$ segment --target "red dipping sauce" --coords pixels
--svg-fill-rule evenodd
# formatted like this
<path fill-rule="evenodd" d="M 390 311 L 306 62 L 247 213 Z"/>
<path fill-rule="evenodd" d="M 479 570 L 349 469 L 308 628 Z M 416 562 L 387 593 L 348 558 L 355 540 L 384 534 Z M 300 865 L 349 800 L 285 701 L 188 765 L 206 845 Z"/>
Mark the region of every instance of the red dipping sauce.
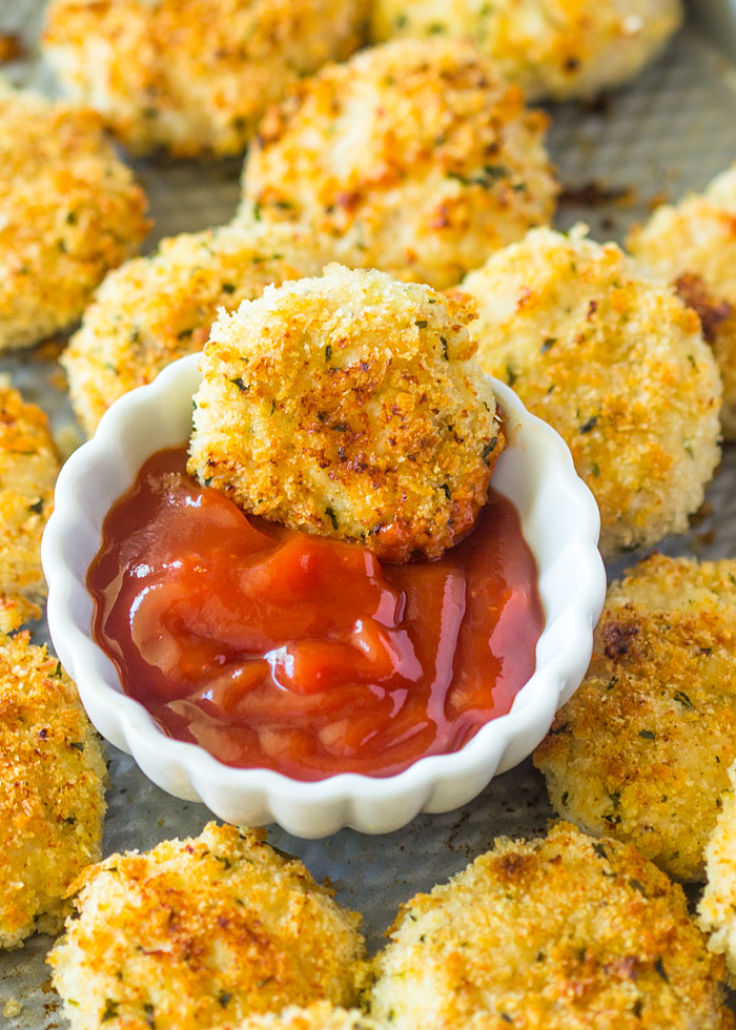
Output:
<path fill-rule="evenodd" d="M 387 566 L 362 547 L 291 530 L 247 516 L 217 490 L 201 487 L 186 474 L 184 448 L 159 452 L 145 463 L 132 490 L 115 504 L 104 522 L 102 546 L 90 568 L 87 584 L 95 600 L 94 636 L 117 666 L 125 692 L 142 703 L 168 735 L 199 744 L 226 765 L 269 768 L 301 780 L 316 780 L 345 771 L 385 777 L 399 772 L 423 756 L 457 751 L 488 721 L 508 711 L 515 696 L 535 669 L 535 647 L 543 622 L 534 557 L 523 539 L 517 512 L 508 500 L 493 490 L 473 532 L 437 562 Z"/>

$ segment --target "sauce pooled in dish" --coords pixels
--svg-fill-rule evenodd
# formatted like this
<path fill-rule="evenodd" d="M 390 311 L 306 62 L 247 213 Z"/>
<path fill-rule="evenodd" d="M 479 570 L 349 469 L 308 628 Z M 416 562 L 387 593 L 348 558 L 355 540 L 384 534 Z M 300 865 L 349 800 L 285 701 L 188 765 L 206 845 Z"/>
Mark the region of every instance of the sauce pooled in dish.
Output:
<path fill-rule="evenodd" d="M 186 454 L 183 448 L 158 452 L 144 465 L 133 488 L 113 506 L 104 523 L 102 546 L 89 571 L 88 584 L 96 604 L 94 636 L 117 666 L 125 692 L 142 703 L 168 735 L 199 744 L 228 766 L 272 768 L 300 780 L 316 780 L 345 771 L 385 777 L 399 772 L 420 758 L 458 750 L 488 721 L 506 712 L 535 667 L 535 645 L 543 624 L 535 561 L 522 536 L 518 515 L 509 501 L 492 489 L 474 531 L 437 561 L 387 565 L 362 546 L 290 529 L 247 516 L 219 491 L 199 485 L 185 473 Z"/>

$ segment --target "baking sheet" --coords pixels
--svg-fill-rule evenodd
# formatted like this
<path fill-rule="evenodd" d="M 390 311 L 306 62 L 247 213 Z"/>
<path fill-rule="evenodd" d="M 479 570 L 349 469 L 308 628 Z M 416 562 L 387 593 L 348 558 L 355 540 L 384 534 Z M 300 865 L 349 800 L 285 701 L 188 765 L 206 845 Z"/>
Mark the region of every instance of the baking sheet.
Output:
<path fill-rule="evenodd" d="M 698 189 L 736 157 L 736 69 L 690 25 L 675 40 L 665 55 L 631 87 L 587 108 L 567 104 L 554 108 L 549 144 L 567 192 L 556 223 L 563 229 L 584 218 L 597 239 L 621 239 L 632 222 L 646 218 L 653 203 L 679 197 L 687 188 Z M 480 797 L 460 810 L 442 816 L 420 816 L 406 829 L 373 839 L 347 829 L 323 841 L 300 841 L 273 827 L 269 839 L 279 847 L 301 857 L 317 880 L 329 878 L 341 902 L 362 912 L 370 950 L 376 950 L 400 903 L 460 870 L 499 835 L 536 835 L 544 833 L 552 813 L 541 778 L 529 761 L 493 781 Z M 228 221 L 238 201 L 238 161 L 214 166 L 138 162 L 135 168 L 149 196 L 156 226 L 144 249 L 151 250 L 162 236 Z M 125 755 L 108 745 L 111 784 L 103 852 L 133 848 L 146 849 L 165 837 L 197 835 L 210 816 L 204 806 L 178 801 L 153 786 Z M 0 954 L 0 1026 L 13 1030 L 49 1030 L 65 1025 L 43 960 L 52 940 L 37 935 L 21 950 Z M 687 536 L 665 541 L 659 548 L 667 553 L 717 557 L 736 556 L 736 447 L 729 447 L 702 510 Z M 52 344 L 29 353 L 0 359 L 0 372 L 8 372 L 25 395 L 46 409 L 65 446 L 77 435 L 54 358 L 59 349 Z M 21 32 L 31 48 L 45 5 L 39 0 L 0 0 L 0 32 Z M 12 81 L 53 92 L 53 84 L 31 49 L 26 58 L 3 69 Z M 10 999 L 22 1005 L 18 1016 L 1 1015 Z M 45 626 L 39 623 L 35 636 L 45 640 Z M 581 203 L 582 187 L 595 204 Z"/>

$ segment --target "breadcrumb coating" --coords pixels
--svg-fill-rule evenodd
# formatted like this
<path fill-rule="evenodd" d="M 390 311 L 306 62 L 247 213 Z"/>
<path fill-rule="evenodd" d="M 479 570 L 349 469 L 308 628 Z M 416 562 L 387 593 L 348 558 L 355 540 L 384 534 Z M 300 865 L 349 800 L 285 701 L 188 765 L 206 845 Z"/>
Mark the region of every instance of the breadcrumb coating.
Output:
<path fill-rule="evenodd" d="M 145 195 L 102 134 L 102 121 L 95 112 L 0 88 L 0 350 L 30 345 L 70 325 L 78 318 L 105 273 L 136 252 L 148 230 Z"/>
<path fill-rule="evenodd" d="M 163 841 L 147 853 L 114 854 L 84 872 L 75 883 L 77 918 L 67 920 L 65 936 L 58 941 L 49 955 L 54 985 L 64 1001 L 64 1011 L 73 1030 L 91 1030 L 103 1024 L 109 1030 L 184 1030 L 235 1025 L 247 1016 L 324 999 L 335 1005 L 351 1004 L 364 976 L 364 942 L 358 930 L 360 917 L 336 904 L 329 889 L 316 884 L 300 861 L 286 857 L 265 843 L 263 832 L 209 823 L 198 838 Z"/>
<path fill-rule="evenodd" d="M 27 632 L 12 637 L 0 635 L 0 826 L 2 834 L 0 853 L 0 947 L 15 948 L 32 932 L 57 933 L 71 907 L 65 898 L 70 883 L 86 865 L 99 859 L 105 806 L 103 786 L 107 773 L 100 743 L 81 705 L 74 685 L 64 672 L 59 662 L 43 648 L 30 644 Z"/>
<path fill-rule="evenodd" d="M 730 169 L 717 177 L 702 194 L 689 194 L 676 205 L 660 205 L 644 226 L 634 228 L 628 237 L 627 247 L 640 262 L 674 285 L 679 295 L 696 310 L 701 320 L 705 337 L 712 346 L 723 380 L 724 393 L 721 417 L 724 435 L 728 439 L 736 439 L 736 169 Z"/>
<path fill-rule="evenodd" d="M 563 100 L 592 98 L 604 90 L 629 82 L 655 57 L 682 22 L 684 11 L 680 0 L 552 0 L 495 0 L 491 3 L 480 3 L 475 0 L 374 0 L 372 23 L 373 38 L 379 41 L 398 36 L 418 37 L 456 34 L 473 40 L 476 46 L 497 63 L 505 77 L 520 85 L 531 99 Z"/>
<path fill-rule="evenodd" d="M 40 604 L 45 598 L 46 586 L 41 565 L 40 550 L 42 533 L 53 506 L 54 488 L 59 468 L 59 460 L 45 413 L 34 404 L 25 403 L 19 393 L 0 376 L 0 632 L 6 633 L 18 628 L 23 622 L 41 617 Z"/>
<path fill-rule="evenodd" d="M 419 556 L 436 557 L 470 530 L 486 498 L 492 467 L 503 446 L 491 384 L 478 370 L 466 326 L 473 311 L 425 286 L 403 283 L 382 272 L 353 270 L 330 264 L 322 276 L 266 289 L 260 299 L 243 303 L 235 314 L 223 314 L 214 325 L 202 359 L 203 382 L 196 397 L 188 470 L 202 482 L 224 492 L 246 511 L 310 532 L 361 543 L 388 561 L 403 561 Z"/>
<path fill-rule="evenodd" d="M 698 922 L 703 933 L 710 934 L 708 946 L 712 952 L 725 955 L 731 988 L 736 987 L 736 840 L 733 833 L 736 828 L 736 798 L 734 791 L 736 784 L 736 762 L 729 769 L 730 786 L 721 797 L 721 806 L 715 827 L 708 841 L 705 854 L 706 860 L 707 881 L 705 889 L 698 906 Z"/>
<path fill-rule="evenodd" d="M 572 699 L 558 712 L 549 734 L 534 754 L 535 765 L 544 773 L 552 802 L 559 813 L 593 834 L 607 833 L 633 844 L 670 874 L 688 881 L 703 879 L 703 853 L 719 812 L 721 794 L 728 786 L 728 768 L 736 758 L 736 560 L 706 562 L 655 555 L 638 564 L 620 583 L 612 584 L 595 636 L 592 660 L 584 681 Z"/>
<path fill-rule="evenodd" d="M 606 556 L 657 542 L 667 534 L 686 531 L 689 515 L 702 504 L 704 489 L 719 462 L 719 415 L 722 388 L 715 360 L 701 333 L 697 316 L 661 281 L 651 278 L 613 243 L 601 245 L 585 237 L 585 228 L 579 225 L 568 236 L 545 229 L 532 230 L 524 240 L 492 255 L 482 268 L 468 275 L 458 289 L 474 298 L 480 316 L 471 326 L 482 367 L 510 384 L 530 410 L 550 423 L 568 443 L 577 471 L 593 493 L 601 512 L 601 549 Z"/>
<path fill-rule="evenodd" d="M 376 960 L 377 981 L 372 991 L 372 1014 L 397 1030 L 449 1030 L 460 1027 L 476 1030 L 503 1030 L 511 1025 L 536 1030 L 618 1030 L 646 1028 L 699 1030 L 734 1027 L 733 1015 L 724 1008 L 721 986 L 723 962 L 708 952 L 702 936 L 689 917 L 684 893 L 632 847 L 609 839 L 593 840 L 564 822 L 552 828 L 547 838 L 523 842 L 500 837 L 489 851 L 448 882 L 404 904 L 389 933 L 391 942 Z"/>
<path fill-rule="evenodd" d="M 82 325 L 60 358 L 67 373 L 72 404 L 85 431 L 91 436 L 104 412 L 120 395 L 151 381 L 160 370 L 176 358 L 201 349 L 219 309 L 233 310 L 245 299 L 255 299 L 267 284 L 318 274 L 328 259 L 311 233 L 293 226 L 250 227 L 229 226 L 193 234 L 183 234 L 163 240 L 154 255 L 131 260 L 107 276 L 84 316 Z"/>
<path fill-rule="evenodd" d="M 346 1010 L 340 1007 L 333 1007 L 330 1003 L 322 1001 L 306 1007 L 290 1006 L 278 1013 L 264 1013 L 247 1017 L 241 1022 L 231 1027 L 229 1023 L 226 1030 L 388 1030 L 388 1027 L 382 1028 L 372 1019 L 357 1009 Z"/>
<path fill-rule="evenodd" d="M 343 65 L 331 64 L 311 79 L 305 80 L 265 116 L 244 167 L 241 217 L 273 221 L 302 221 L 335 241 L 335 258 L 352 267 L 377 267 L 403 278 L 443 288 L 457 283 L 466 271 L 481 264 L 492 251 L 521 236 L 531 226 L 550 222 L 558 189 L 543 142 L 547 119 L 541 112 L 526 110 L 520 91 L 500 77 L 495 65 L 462 40 L 401 40 L 361 52 Z"/>
<path fill-rule="evenodd" d="M 344 59 L 364 40 L 368 0 L 105 0 L 51 0 L 42 45 L 67 91 L 77 100 L 98 109 L 113 132 L 135 154 L 165 148 L 176 157 L 226 156 L 241 153 L 268 106 L 279 99 L 290 85 L 332 59 Z"/>

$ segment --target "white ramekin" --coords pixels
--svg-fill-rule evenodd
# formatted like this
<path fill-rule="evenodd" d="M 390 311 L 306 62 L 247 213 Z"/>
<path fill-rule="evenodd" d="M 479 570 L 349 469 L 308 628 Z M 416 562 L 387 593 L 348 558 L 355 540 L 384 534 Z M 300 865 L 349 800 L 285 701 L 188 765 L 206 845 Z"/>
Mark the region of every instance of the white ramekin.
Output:
<path fill-rule="evenodd" d="M 188 356 L 170 365 L 153 382 L 122 397 L 105 413 L 93 438 L 78 449 L 65 464 L 58 479 L 54 510 L 43 538 L 42 559 L 49 588 L 48 625 L 58 656 L 76 683 L 91 720 L 108 741 L 131 754 L 150 780 L 181 799 L 201 800 L 221 819 L 238 824 L 278 823 L 291 834 L 318 838 L 348 825 L 366 833 L 390 832 L 408 823 L 419 811 L 442 812 L 461 806 L 480 792 L 495 774 L 507 770 L 529 755 L 547 732 L 556 709 L 570 697 L 587 669 L 592 647 L 592 635 L 605 595 L 605 573 L 597 547 L 600 517 L 590 492 L 577 476 L 567 446 L 549 426 L 528 412 L 509 387 L 494 381 L 495 392 L 507 416 L 508 445 L 494 469 L 492 484 L 511 499 L 521 516 L 523 532 L 537 560 L 545 623 L 536 650 L 536 671 L 517 696 L 510 712 L 485 725 L 459 752 L 422 759 L 397 776 L 381 778 L 346 773 L 315 782 L 297 781 L 267 769 L 230 769 L 196 745 L 169 739 L 140 704 L 123 693 L 114 665 L 92 638 L 93 602 L 86 585 L 88 567 L 100 547 L 102 522 L 114 501 L 131 486 L 143 462 L 155 451 L 186 442 L 191 429 L 192 397 L 199 384 L 198 355 Z"/>

